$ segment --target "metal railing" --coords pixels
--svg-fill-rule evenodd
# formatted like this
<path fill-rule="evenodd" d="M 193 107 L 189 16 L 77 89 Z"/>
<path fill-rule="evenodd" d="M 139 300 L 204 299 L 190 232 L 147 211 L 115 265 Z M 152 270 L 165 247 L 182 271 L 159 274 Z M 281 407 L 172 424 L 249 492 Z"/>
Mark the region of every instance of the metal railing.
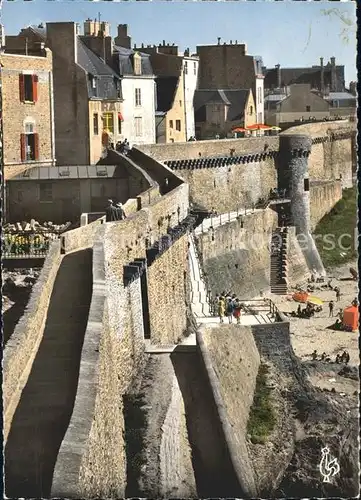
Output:
<path fill-rule="evenodd" d="M 41 232 L 32 232 L 4 233 L 1 244 L 2 244 L 2 254 L 3 258 L 42 258 L 46 256 L 50 246 L 51 242 L 61 237 L 59 232 Z"/>

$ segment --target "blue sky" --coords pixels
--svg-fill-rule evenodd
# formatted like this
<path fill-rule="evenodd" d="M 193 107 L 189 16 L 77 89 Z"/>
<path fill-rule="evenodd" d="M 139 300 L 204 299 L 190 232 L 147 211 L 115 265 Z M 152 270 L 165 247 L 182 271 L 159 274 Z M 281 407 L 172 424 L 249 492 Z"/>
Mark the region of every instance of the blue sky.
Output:
<path fill-rule="evenodd" d="M 249 55 L 262 55 L 264 63 L 267 67 L 272 67 L 276 64 L 286 67 L 306 66 L 319 64 L 319 58 L 323 56 L 326 63 L 332 55 L 336 57 L 336 63 L 345 65 L 345 75 L 346 85 L 352 80 L 357 80 L 356 59 L 356 25 L 355 2 L 338 3 L 330 2 L 276 2 L 272 1 L 240 2 L 163 1 L 143 2 L 123 2 L 119 3 L 79 1 L 43 1 L 24 2 L 19 0 L 15 2 L 3 2 L 2 20 L 6 34 L 15 34 L 24 26 L 42 22 L 73 21 L 82 23 L 88 17 L 94 18 L 101 14 L 101 19 L 109 21 L 112 27 L 112 34 L 116 34 L 116 25 L 121 24 L 128 24 L 133 43 L 158 44 L 164 39 L 168 42 L 178 44 L 182 50 L 188 47 L 194 52 L 197 45 L 217 43 L 217 36 L 222 37 L 222 41 L 236 40 L 247 43 Z M 349 27 L 339 16 L 350 20 L 353 26 Z M 348 43 L 344 40 L 345 28 L 348 34 Z M 340 14 L 331 13 L 327 15 L 324 11 L 336 11 Z"/>

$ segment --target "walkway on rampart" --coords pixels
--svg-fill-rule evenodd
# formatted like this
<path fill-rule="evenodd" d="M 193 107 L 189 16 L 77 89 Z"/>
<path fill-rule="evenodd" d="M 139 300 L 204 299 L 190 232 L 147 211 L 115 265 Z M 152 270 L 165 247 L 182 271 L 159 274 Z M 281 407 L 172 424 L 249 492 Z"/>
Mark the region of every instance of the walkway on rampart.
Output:
<path fill-rule="evenodd" d="M 81 353 L 87 322 L 92 293 L 92 249 L 67 254 L 63 258 L 54 285 L 42 340 L 13 419 L 5 450 L 5 484 L 6 496 L 14 498 L 49 498 L 54 469 L 59 449 L 69 424 L 73 409 L 77 388 Z"/>

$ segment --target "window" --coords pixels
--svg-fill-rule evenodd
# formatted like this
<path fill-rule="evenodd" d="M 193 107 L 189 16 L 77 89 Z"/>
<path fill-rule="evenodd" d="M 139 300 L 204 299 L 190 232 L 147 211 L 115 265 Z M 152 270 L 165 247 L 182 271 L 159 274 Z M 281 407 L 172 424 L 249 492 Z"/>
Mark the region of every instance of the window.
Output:
<path fill-rule="evenodd" d="M 19 76 L 19 80 L 20 102 L 37 102 L 38 98 L 38 76 L 34 75 L 20 74 Z"/>
<path fill-rule="evenodd" d="M 172 130 L 173 128 L 173 120 L 170 120 L 169 122 L 169 126 Z"/>
<path fill-rule="evenodd" d="M 260 86 L 257 91 L 258 91 L 258 103 L 261 104 L 262 102 L 262 89 Z"/>
<path fill-rule="evenodd" d="M 134 74 L 137 75 L 141 75 L 141 57 L 139 53 L 135 53 L 134 56 L 134 60 L 133 58 L 134 64 Z"/>
<path fill-rule="evenodd" d="M 194 75 L 197 75 L 197 64 L 195 61 L 193 64 Z"/>
<path fill-rule="evenodd" d="M 179 100 L 179 106 L 182 107 L 182 100 Z"/>
<path fill-rule="evenodd" d="M 118 114 L 118 135 L 121 135 L 122 131 L 122 123 L 123 119 L 121 114 L 119 112 Z"/>
<path fill-rule="evenodd" d="M 53 194 L 52 183 L 41 183 L 40 186 L 40 190 L 39 201 L 42 202 L 52 202 L 53 200 Z"/>
<path fill-rule="evenodd" d="M 93 133 L 94 135 L 98 135 L 99 134 L 98 119 L 98 113 L 94 113 L 93 116 Z"/>
<path fill-rule="evenodd" d="M 141 106 L 141 90 L 140 88 L 136 88 L 135 91 L 135 106 Z"/>
<path fill-rule="evenodd" d="M 135 134 L 137 137 L 142 136 L 142 117 L 135 117 Z"/>
<path fill-rule="evenodd" d="M 38 134 L 34 132 L 34 123 L 26 123 L 25 126 L 25 133 L 20 134 L 20 142 L 21 162 L 31 161 L 35 161 L 39 159 L 39 141 Z"/>
<path fill-rule="evenodd" d="M 306 106 L 306 111 L 309 112 L 311 111 L 311 107 L 310 106 Z"/>
<path fill-rule="evenodd" d="M 249 114 L 251 114 L 252 116 L 253 112 L 253 106 L 250 106 L 249 110 Z"/>
<path fill-rule="evenodd" d="M 106 132 L 113 133 L 114 133 L 114 118 L 113 113 L 104 113 L 103 116 L 103 128 Z"/>
<path fill-rule="evenodd" d="M 187 74 L 188 74 L 188 63 L 186 60 L 184 63 L 184 73 Z"/>
<path fill-rule="evenodd" d="M 309 180 L 310 179 L 306 178 L 304 180 L 304 191 L 307 192 L 309 191 Z"/>
<path fill-rule="evenodd" d="M 176 129 L 177 131 L 181 131 L 181 120 L 176 120 Z"/>

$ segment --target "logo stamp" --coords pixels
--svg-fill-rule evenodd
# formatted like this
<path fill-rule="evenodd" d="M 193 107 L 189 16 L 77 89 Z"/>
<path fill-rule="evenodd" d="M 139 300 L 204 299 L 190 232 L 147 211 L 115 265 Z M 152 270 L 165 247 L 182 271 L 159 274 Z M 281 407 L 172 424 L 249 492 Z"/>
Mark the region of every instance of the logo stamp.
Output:
<path fill-rule="evenodd" d="M 339 463 L 336 458 L 334 458 L 330 455 L 330 451 L 327 446 L 321 450 L 322 456 L 319 467 L 320 472 L 323 477 L 323 483 L 331 483 L 330 479 L 339 473 L 340 469 Z"/>

